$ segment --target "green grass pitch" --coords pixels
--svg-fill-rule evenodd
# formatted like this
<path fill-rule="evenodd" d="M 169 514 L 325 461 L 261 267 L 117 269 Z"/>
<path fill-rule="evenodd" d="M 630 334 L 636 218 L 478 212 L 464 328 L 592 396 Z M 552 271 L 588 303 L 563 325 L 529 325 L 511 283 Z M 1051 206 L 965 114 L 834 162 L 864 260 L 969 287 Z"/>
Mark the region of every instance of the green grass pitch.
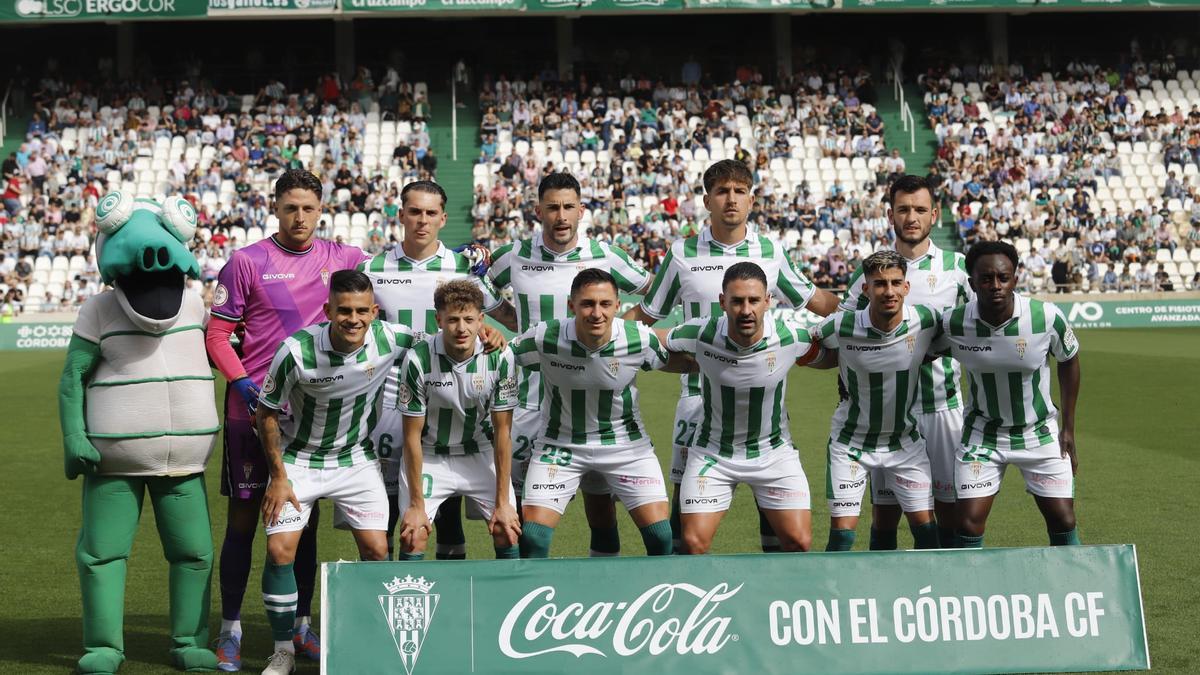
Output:
<path fill-rule="evenodd" d="M 1200 511 L 1200 457 L 1194 420 L 1200 397 L 1200 331 L 1183 329 L 1082 331 L 1083 384 L 1077 433 L 1081 456 L 1076 502 L 1083 542 L 1137 544 L 1153 665 L 1158 672 L 1200 672 L 1200 595 L 1197 530 L 1191 516 Z M 56 388 L 63 357 L 61 351 L 0 354 L 0 451 L 4 462 L 0 536 L 0 673 L 61 673 L 71 671 L 81 651 L 80 602 L 73 550 L 79 519 L 80 483 L 64 480 L 57 416 Z M 122 673 L 168 673 L 167 573 L 148 506 L 129 565 L 125 637 L 127 657 Z M 824 547 L 829 523 L 824 497 L 824 443 L 836 397 L 833 373 L 796 369 L 787 395 L 793 430 L 813 492 L 814 549 Z M 1047 543 L 1040 517 L 1016 471 L 1010 472 L 989 524 L 987 546 L 1041 546 Z M 257 673 L 272 648 L 258 590 L 265 542 L 260 529 L 243 615 L 245 670 Z M 675 377 L 653 372 L 640 377 L 643 417 L 665 463 L 678 387 Z M 757 522 L 749 492 L 742 488 L 717 537 L 714 553 L 750 552 L 758 549 Z M 557 533 L 552 552 L 556 556 L 586 556 L 588 538 L 581 505 L 573 503 Z M 357 559 L 356 550 L 349 534 L 333 531 L 327 509 L 321 523 L 320 559 Z M 219 457 L 213 456 L 208 472 L 214 542 L 220 545 L 226 508 L 218 493 Z M 492 548 L 479 522 L 467 521 L 470 557 L 490 557 Z M 643 551 L 636 528 L 621 514 L 622 545 L 628 555 Z M 213 573 L 212 635 L 219 624 L 219 590 Z M 856 549 L 865 549 L 870 518 L 862 519 Z M 316 664 L 304 662 L 299 672 L 316 673 Z M 902 526 L 901 547 L 912 544 Z"/>

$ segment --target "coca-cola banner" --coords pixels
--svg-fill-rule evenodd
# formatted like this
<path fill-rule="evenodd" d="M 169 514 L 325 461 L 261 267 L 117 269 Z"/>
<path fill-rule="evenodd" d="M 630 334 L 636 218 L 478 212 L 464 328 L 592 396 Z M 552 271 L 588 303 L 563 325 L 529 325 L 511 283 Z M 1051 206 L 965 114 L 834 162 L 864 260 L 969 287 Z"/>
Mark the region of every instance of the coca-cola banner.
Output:
<path fill-rule="evenodd" d="M 1134 546 L 1080 546 L 1051 548 L 673 557 L 497 561 L 330 563 L 323 568 L 322 672 L 422 675 L 440 673 L 638 673 L 698 675 L 708 673 L 959 673 L 1146 669 L 1150 666 Z"/>

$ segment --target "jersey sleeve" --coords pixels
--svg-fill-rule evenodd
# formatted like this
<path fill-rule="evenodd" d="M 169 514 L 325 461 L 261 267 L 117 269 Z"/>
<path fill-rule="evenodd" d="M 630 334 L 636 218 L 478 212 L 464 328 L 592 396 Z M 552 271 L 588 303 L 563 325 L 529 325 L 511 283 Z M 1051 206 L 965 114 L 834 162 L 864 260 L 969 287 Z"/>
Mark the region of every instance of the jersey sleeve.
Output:
<path fill-rule="evenodd" d="M 291 392 L 298 379 L 298 367 L 289 342 L 285 341 L 277 349 L 264 380 L 259 399 L 260 405 L 276 410 L 281 410 L 288 400 Z"/>
<path fill-rule="evenodd" d="M 776 281 L 776 295 L 792 307 L 797 309 L 805 307 L 810 300 L 816 294 L 816 289 L 810 280 L 798 271 L 788 256 L 781 249 L 776 248 L 773 255 L 779 261 L 779 269 Z"/>
<path fill-rule="evenodd" d="M 701 329 L 708 319 L 695 319 L 672 328 L 667 335 L 666 348 L 669 352 L 689 353 L 694 354 Z"/>
<path fill-rule="evenodd" d="M 839 344 L 837 326 L 838 319 L 842 316 L 842 312 L 835 312 L 813 327 L 809 336 L 815 341 L 820 343 L 822 347 L 832 350 L 839 350 Z"/>
<path fill-rule="evenodd" d="M 1051 331 L 1050 352 L 1057 361 L 1068 361 L 1074 358 L 1079 352 L 1079 345 L 1076 335 L 1060 309 L 1054 304 L 1046 303 L 1045 308 L 1047 317 L 1050 321 Z"/>
<path fill-rule="evenodd" d="M 235 252 L 229 261 L 223 266 L 218 274 L 218 283 L 213 296 L 212 313 L 217 316 L 235 322 L 241 320 L 254 285 L 256 276 L 253 262 L 248 255 Z"/>
<path fill-rule="evenodd" d="M 537 324 L 515 338 L 510 344 L 516 364 L 529 370 L 539 370 L 540 356 L 537 346 L 537 334 L 542 324 Z"/>
<path fill-rule="evenodd" d="M 510 285 L 512 264 L 514 256 L 514 245 L 510 243 L 503 246 L 496 250 L 492 257 L 492 262 L 487 271 L 487 277 L 495 290 L 502 290 Z"/>
<path fill-rule="evenodd" d="M 499 354 L 497 360 L 497 380 L 493 395 L 491 408 L 493 412 L 511 410 L 515 408 L 518 402 L 516 372 L 516 360 L 512 349 L 506 346 Z"/>
<path fill-rule="evenodd" d="M 404 416 L 417 417 L 426 416 L 426 402 L 424 382 L 430 359 L 429 343 L 423 341 L 405 355 L 400 371 L 400 382 L 397 399 L 398 406 Z"/>
<path fill-rule="evenodd" d="M 610 246 L 611 264 L 610 272 L 617 281 L 618 287 L 622 292 L 633 293 L 644 289 L 650 278 L 649 272 L 639 264 L 631 259 L 624 250 L 616 246 Z"/>
<path fill-rule="evenodd" d="M 484 314 L 495 310 L 503 303 L 503 299 L 497 291 L 490 280 L 484 277 L 471 276 L 470 278 L 477 284 L 484 296 Z"/>
<path fill-rule="evenodd" d="M 358 269 L 359 266 L 371 260 L 373 256 L 367 253 L 357 246 L 342 244 L 340 246 L 339 257 L 341 265 L 340 269 Z"/>
<path fill-rule="evenodd" d="M 852 274 L 847 284 L 846 292 L 845 290 L 839 304 L 839 309 L 846 311 L 855 311 L 864 309 L 869 305 L 869 300 L 863 291 L 862 285 L 863 275 L 863 267 L 860 265 Z"/>
<path fill-rule="evenodd" d="M 642 341 L 648 346 L 643 352 L 643 357 L 642 369 L 647 371 L 665 368 L 670 355 L 659 339 L 653 329 L 639 323 L 635 327 L 641 334 Z"/>
<path fill-rule="evenodd" d="M 383 324 L 385 326 L 392 343 L 396 349 L 403 350 L 411 349 L 415 344 L 414 334 L 411 328 L 401 323 L 388 322 Z"/>
<path fill-rule="evenodd" d="M 814 336 L 809 330 L 796 324 L 789 323 L 789 329 L 794 333 L 796 349 L 795 363 L 800 366 L 804 366 L 817 360 L 824 354 L 825 350 L 821 341 Z"/>
<path fill-rule="evenodd" d="M 102 332 L 100 320 L 100 312 L 99 307 L 101 295 L 94 295 L 84 303 L 79 312 L 72 331 L 73 335 L 95 344 L 99 345 Z"/>
<path fill-rule="evenodd" d="M 966 269 L 965 256 L 960 253 L 955 253 L 955 269 L 958 276 L 957 304 L 964 304 L 976 300 L 976 295 L 969 282 L 969 275 Z"/>
<path fill-rule="evenodd" d="M 952 346 L 947 328 L 947 323 L 952 312 L 948 310 L 937 315 L 936 328 L 936 332 L 933 339 L 928 348 L 928 354 L 931 356 L 949 356 Z"/>
<path fill-rule="evenodd" d="M 679 300 L 681 288 L 681 267 L 675 255 L 675 249 L 673 245 L 666 255 L 652 284 L 641 303 L 641 307 L 644 313 L 655 319 L 661 319 L 667 316 L 673 307 Z"/>

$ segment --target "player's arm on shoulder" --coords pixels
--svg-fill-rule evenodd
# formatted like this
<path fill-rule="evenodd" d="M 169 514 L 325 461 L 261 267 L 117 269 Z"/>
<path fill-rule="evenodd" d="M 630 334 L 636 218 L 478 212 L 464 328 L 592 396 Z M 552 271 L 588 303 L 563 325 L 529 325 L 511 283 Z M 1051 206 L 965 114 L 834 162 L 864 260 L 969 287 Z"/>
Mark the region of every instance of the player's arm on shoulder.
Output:
<path fill-rule="evenodd" d="M 831 292 L 824 289 L 816 288 L 812 296 L 804 307 L 807 310 L 822 317 L 827 316 L 837 311 L 839 307 L 839 299 Z"/>
<path fill-rule="evenodd" d="M 514 244 L 510 243 L 500 247 L 492 253 L 491 265 L 487 269 L 486 276 L 496 290 L 502 290 L 510 285 L 512 260 L 514 255 Z"/>
<path fill-rule="evenodd" d="M 810 330 L 793 324 L 787 324 L 795 333 L 796 344 L 808 344 L 808 349 L 794 360 L 797 366 L 819 369 L 830 369 L 838 366 L 838 350 L 836 346 L 836 337 L 831 341 L 832 347 L 828 347 L 822 337 L 821 327 L 827 323 L 832 324 L 833 318 L 828 318 Z"/>
<path fill-rule="evenodd" d="M 688 354 L 695 354 L 700 333 L 703 328 L 707 323 L 709 319 L 693 319 L 666 330 L 660 329 L 655 329 L 656 334 L 660 336 L 661 341 L 668 351 L 673 353 L 678 352 Z"/>
<path fill-rule="evenodd" d="M 827 290 L 816 288 L 810 280 L 797 270 L 790 258 L 777 248 L 774 254 L 778 261 L 779 267 L 776 283 L 779 295 L 794 307 L 803 308 L 822 317 L 827 316 L 838 309 L 838 298 Z"/>
<path fill-rule="evenodd" d="M 951 310 L 947 310 L 943 312 L 935 312 L 935 323 L 934 327 L 935 333 L 924 357 L 924 363 L 930 363 L 940 358 L 951 356 L 952 345 L 946 327 L 946 323 L 949 317 Z"/>
<path fill-rule="evenodd" d="M 865 299 L 863 288 L 863 274 L 861 265 L 852 274 L 848 282 L 837 309 L 845 311 L 853 311 L 864 308 L 859 305 L 864 304 Z"/>
<path fill-rule="evenodd" d="M 493 319 L 509 331 L 516 332 L 518 329 L 518 323 L 515 308 L 508 300 L 501 300 L 499 304 L 487 312 L 488 316 Z"/>
<path fill-rule="evenodd" d="M 651 281 L 640 303 L 625 313 L 624 319 L 636 321 L 651 326 L 669 314 L 673 306 L 678 302 L 680 290 L 680 273 L 672 245 L 659 267 L 659 273 L 650 275 Z"/>
<path fill-rule="evenodd" d="M 1061 429 L 1059 442 L 1064 456 L 1069 457 L 1074 473 L 1078 468 L 1077 448 L 1075 442 L 1075 431 L 1076 409 L 1081 383 L 1081 366 L 1079 356 L 1079 345 L 1077 337 L 1058 306 L 1046 303 L 1047 316 L 1052 322 L 1051 351 L 1057 363 L 1057 372 L 1060 389 L 1060 411 Z"/>
<path fill-rule="evenodd" d="M 511 346 L 515 363 L 528 370 L 535 371 L 540 369 L 540 356 L 537 343 L 538 339 L 539 328 L 545 324 L 538 324 L 531 327 L 526 331 L 513 339 Z"/>
<path fill-rule="evenodd" d="M 485 323 L 480 327 L 479 338 L 483 341 L 485 352 L 490 353 L 505 348 L 507 344 L 507 342 L 502 332 L 491 325 Z"/>

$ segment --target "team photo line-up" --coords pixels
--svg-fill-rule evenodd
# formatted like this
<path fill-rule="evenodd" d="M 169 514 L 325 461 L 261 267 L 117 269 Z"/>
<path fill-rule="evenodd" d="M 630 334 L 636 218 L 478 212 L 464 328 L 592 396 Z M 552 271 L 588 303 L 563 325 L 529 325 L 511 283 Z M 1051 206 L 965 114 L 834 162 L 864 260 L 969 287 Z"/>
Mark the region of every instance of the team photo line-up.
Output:
<path fill-rule="evenodd" d="M 792 366 L 840 370 L 827 447 L 828 551 L 851 550 L 867 485 L 872 489 L 871 550 L 896 549 L 900 516 L 906 517 L 917 548 L 981 547 L 990 508 L 1008 464 L 1017 466 L 1045 519 L 1051 545 L 1077 544 L 1073 498 L 1076 458 L 1074 420 L 1080 380 L 1077 338 L 1056 305 L 1016 294 L 1018 253 L 1006 242 L 980 242 L 965 255 L 936 248 L 928 234 L 940 217 L 930 186 L 921 176 L 902 176 L 888 190 L 895 246 L 866 257 L 842 298 L 817 288 L 795 268 L 782 248 L 746 225 L 754 199 L 753 177 L 744 163 L 724 159 L 706 169 L 703 201 L 711 222 L 696 235 L 675 242 L 653 274 L 615 247 L 580 235 L 580 184 L 568 173 L 550 173 L 537 188 L 540 235 L 487 252 L 476 246 L 450 250 L 437 238 L 447 219 L 445 190 L 431 181 L 410 182 L 401 192 L 402 243 L 378 255 L 315 237 L 321 213 L 321 181 L 308 171 L 286 171 L 274 186 L 278 233 L 236 251 L 220 273 L 204 338 L 209 358 L 227 380 L 221 492 L 230 500 L 220 567 L 222 625 L 216 648 L 220 670 L 241 669 L 241 612 L 258 520 L 264 522 L 268 546 L 261 591 L 276 647 L 264 673 L 291 673 L 297 654 L 318 660 L 321 642 L 309 623 L 317 562 L 314 531 L 321 497 L 334 503 L 333 525 L 353 532 L 362 560 L 420 560 L 432 545 L 438 559 L 466 558 L 462 514 L 485 521 L 498 558 L 548 558 L 555 529 L 577 491 L 582 491 L 593 556 L 616 555 L 620 547 L 614 503 L 620 500 L 639 529 L 647 555 L 706 554 L 739 482 L 755 494 L 763 551 L 805 552 L 811 548 L 811 489 L 789 431 L 786 385 Z M 654 369 L 681 374 L 673 429 L 670 494 L 642 417 L 636 373 Z M 678 308 L 684 320 L 668 330 L 652 326 Z M 1051 396 L 1050 358 L 1056 360 L 1061 406 Z M 800 308 L 824 318 L 807 328 L 794 318 Z M 641 302 L 619 316 L 622 293 L 641 295 Z M 516 335 L 508 342 L 487 316 Z"/>

